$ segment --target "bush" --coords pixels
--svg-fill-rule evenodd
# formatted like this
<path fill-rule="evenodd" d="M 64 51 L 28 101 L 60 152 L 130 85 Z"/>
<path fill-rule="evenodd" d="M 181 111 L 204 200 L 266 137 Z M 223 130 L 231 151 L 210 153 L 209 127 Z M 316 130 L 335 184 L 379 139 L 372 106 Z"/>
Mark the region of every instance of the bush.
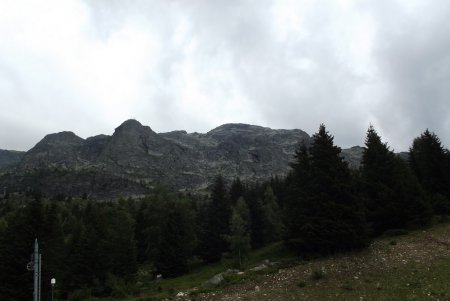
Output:
<path fill-rule="evenodd" d="M 384 232 L 383 235 L 387 237 L 392 237 L 406 235 L 409 233 L 406 229 L 392 229 Z"/>
<path fill-rule="evenodd" d="M 302 281 L 303 282 L 299 282 L 297 285 L 297 287 L 302 288 L 306 286 L 306 283 Z"/>
<path fill-rule="evenodd" d="M 314 280 L 319 280 L 324 278 L 325 276 L 325 272 L 322 270 L 314 270 L 312 273 L 311 278 Z"/>
<path fill-rule="evenodd" d="M 353 287 L 348 283 L 345 283 L 345 284 L 341 286 L 341 288 L 347 291 L 353 291 Z"/>
<path fill-rule="evenodd" d="M 91 290 L 87 289 L 78 289 L 80 290 L 76 290 L 71 293 L 68 298 L 69 301 L 82 301 L 87 300 L 91 298 Z"/>

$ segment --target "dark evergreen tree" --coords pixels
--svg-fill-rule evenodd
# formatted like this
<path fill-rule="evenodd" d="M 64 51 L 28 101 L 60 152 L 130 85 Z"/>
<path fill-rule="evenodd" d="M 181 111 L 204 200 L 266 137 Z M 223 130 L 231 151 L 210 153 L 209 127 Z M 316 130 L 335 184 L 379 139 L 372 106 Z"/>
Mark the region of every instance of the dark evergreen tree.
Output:
<path fill-rule="evenodd" d="M 26 220 L 23 212 L 16 212 L 8 222 L 8 226 L 1 237 L 0 246 L 0 295 L 2 299 L 14 301 L 31 300 L 33 296 L 33 273 L 26 269 L 27 265 L 31 260 L 31 254 L 33 253 L 34 235 L 30 235 L 30 233 L 27 229 Z"/>
<path fill-rule="evenodd" d="M 248 254 L 250 250 L 250 242 L 249 219 L 250 217 L 249 210 L 245 201 L 241 196 L 237 201 L 236 205 L 233 208 L 231 217 L 230 222 L 230 234 L 227 238 L 229 242 L 230 246 L 230 251 L 235 263 L 235 266 L 242 270 L 244 262 L 247 258 Z"/>
<path fill-rule="evenodd" d="M 357 248 L 367 245 L 367 235 L 365 217 L 362 203 L 356 197 L 352 178 L 348 167 L 340 155 L 340 148 L 334 145 L 332 136 L 326 131 L 325 126 L 321 125 L 318 132 L 313 137 L 313 141 L 308 152 L 304 146 L 296 154 L 297 161 L 293 164 L 295 179 L 293 186 L 293 195 L 285 209 L 287 213 L 287 243 L 301 254 L 310 255 L 327 254 L 338 251 Z M 296 217 L 291 214 L 298 214 Z"/>
<path fill-rule="evenodd" d="M 31 260 L 35 238 L 40 239 L 40 235 L 43 222 L 43 205 L 40 196 L 36 196 L 24 209 L 16 211 L 7 221 L 8 225 L 1 237 L 0 246 L 0 295 L 2 299 L 15 301 L 30 300 L 33 295 L 33 273 L 27 270 L 27 265 Z"/>
<path fill-rule="evenodd" d="M 244 186 L 241 181 L 239 177 L 237 177 L 232 183 L 231 185 L 229 194 L 231 202 L 233 205 L 236 204 L 237 200 L 245 195 L 245 191 Z"/>
<path fill-rule="evenodd" d="M 61 281 L 65 272 L 64 267 L 65 258 L 64 256 L 65 249 L 64 236 L 59 215 L 59 209 L 57 204 L 54 202 L 47 206 L 45 210 L 44 220 L 41 228 L 40 241 L 42 255 L 44 264 L 42 266 L 42 299 L 51 299 L 51 285 L 49 279 L 55 278 Z"/>
<path fill-rule="evenodd" d="M 263 199 L 262 200 L 262 222 L 261 226 L 263 229 L 264 244 L 280 240 L 281 230 L 282 227 L 280 210 L 275 196 L 271 187 L 267 186 L 265 190 Z"/>
<path fill-rule="evenodd" d="M 264 219 L 263 206 L 262 197 L 263 199 L 262 190 L 262 186 L 256 183 L 253 183 L 246 192 L 245 197 L 250 214 L 250 225 L 251 247 L 254 249 L 262 247 L 265 243 L 264 234 L 264 229 L 262 226 Z"/>
<path fill-rule="evenodd" d="M 304 207 L 307 203 L 306 201 L 310 193 L 311 167 L 310 156 L 306 145 L 303 143 L 295 150 L 294 160 L 291 164 L 292 171 L 288 175 L 286 181 L 286 185 L 288 192 L 283 210 L 283 219 L 285 227 L 284 238 L 291 247 L 298 250 L 303 242 L 299 234 L 300 234 L 306 222 L 301 218 L 305 213 Z"/>
<path fill-rule="evenodd" d="M 65 299 L 73 292 L 80 289 L 88 287 L 90 269 L 88 260 L 85 256 L 84 248 L 86 245 L 85 240 L 86 230 L 80 220 L 75 220 L 73 227 L 73 232 L 68 235 L 67 247 L 66 247 L 64 267 L 66 271 L 63 276 L 63 279 L 59 280 L 58 286 L 60 289 L 61 297 Z"/>
<path fill-rule="evenodd" d="M 200 248 L 199 250 L 201 258 L 206 262 L 215 262 L 221 259 L 223 252 L 228 251 L 228 244 L 226 237 L 229 233 L 229 224 L 231 213 L 231 203 L 229 199 L 224 181 L 222 177 L 218 176 L 215 180 L 213 185 L 212 192 L 211 201 L 208 206 L 206 227 L 201 235 Z"/>
<path fill-rule="evenodd" d="M 270 186 L 272 189 L 275 196 L 276 196 L 277 202 L 281 210 L 283 208 L 287 198 L 289 194 L 288 184 L 289 180 L 288 181 L 289 175 L 285 177 L 280 177 L 278 176 L 272 177 L 270 182 Z"/>
<path fill-rule="evenodd" d="M 195 214 L 190 200 L 164 190 L 155 191 L 151 196 L 143 200 L 140 206 L 142 213 L 139 229 L 142 250 L 145 251 L 145 257 L 147 261 L 155 266 L 156 272 L 161 274 L 165 277 L 172 277 L 180 275 L 188 271 L 188 263 L 193 254 L 197 241 L 195 230 Z"/>
<path fill-rule="evenodd" d="M 195 218 L 187 203 L 184 201 L 176 200 L 178 201 L 168 201 L 165 206 L 164 219 L 161 229 L 161 234 L 160 243 L 155 260 L 155 264 L 158 271 L 165 277 L 173 277 L 181 275 L 188 271 L 188 260 L 192 257 L 195 244 L 194 222 Z"/>
<path fill-rule="evenodd" d="M 413 172 L 405 160 L 397 156 L 395 158 L 395 168 L 393 172 L 395 180 L 395 199 L 399 201 L 401 210 L 398 213 L 397 219 L 403 222 L 402 227 L 410 229 L 415 229 L 427 227 L 431 221 L 432 213 L 432 208 L 427 200 L 427 198 L 421 186 Z"/>
<path fill-rule="evenodd" d="M 107 244 L 107 230 L 108 224 L 106 211 L 102 207 L 106 204 L 102 204 L 89 202 L 85 210 L 84 218 L 83 222 L 85 226 L 85 231 L 83 236 L 81 253 L 87 265 L 88 272 L 85 277 L 90 288 L 94 296 L 105 296 L 106 293 L 103 286 L 106 280 L 106 276 L 108 272 L 108 264 L 110 260 L 108 253 L 110 249 L 104 248 Z"/>
<path fill-rule="evenodd" d="M 383 143 L 374 128 L 371 125 L 368 130 L 363 154 L 361 172 L 361 184 L 362 194 L 365 200 L 367 208 L 367 216 L 370 226 L 372 235 L 378 235 L 389 229 L 413 227 L 416 222 L 416 227 L 426 223 L 430 216 L 429 211 L 425 203 L 418 183 L 404 162 L 399 158 L 390 150 L 386 143 Z"/>
<path fill-rule="evenodd" d="M 434 207 L 435 213 L 440 214 L 450 214 L 450 155 L 449 150 L 444 148 L 440 140 L 436 134 L 427 130 L 415 139 L 409 153 L 409 161 L 412 168 L 420 183 L 426 192 Z"/>
<path fill-rule="evenodd" d="M 101 246 L 104 255 L 105 265 L 107 272 L 124 279 L 129 279 L 137 270 L 137 256 L 136 243 L 134 233 L 134 222 L 130 210 L 127 210 L 118 206 L 114 206 L 104 208 L 108 225 L 105 232 L 106 236 Z"/>
<path fill-rule="evenodd" d="M 146 235 L 146 227 L 147 223 L 146 214 L 148 207 L 147 202 L 143 201 L 139 204 L 139 208 L 135 216 L 135 222 L 136 224 L 135 231 L 137 259 L 138 263 L 144 263 L 148 258 L 147 253 L 148 243 Z"/>
<path fill-rule="evenodd" d="M 397 214 L 402 208 L 399 207 L 400 202 L 395 201 L 394 180 L 393 175 L 395 160 L 395 156 L 393 152 L 389 150 L 387 144 L 382 142 L 380 137 L 372 126 L 370 126 L 367 133 L 361 166 L 361 183 L 362 191 L 367 207 L 367 218 L 370 225 L 372 235 L 378 235 L 389 229 L 398 228 L 402 222 L 398 223 Z"/>

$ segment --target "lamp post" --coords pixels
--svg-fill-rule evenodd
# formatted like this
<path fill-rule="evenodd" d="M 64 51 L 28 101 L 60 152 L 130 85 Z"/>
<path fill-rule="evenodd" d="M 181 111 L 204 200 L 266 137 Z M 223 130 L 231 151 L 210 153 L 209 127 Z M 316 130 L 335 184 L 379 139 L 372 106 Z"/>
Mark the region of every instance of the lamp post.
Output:
<path fill-rule="evenodd" d="M 56 279 L 54 278 L 51 279 L 52 293 L 52 301 L 54 300 L 54 287 L 56 283 Z"/>

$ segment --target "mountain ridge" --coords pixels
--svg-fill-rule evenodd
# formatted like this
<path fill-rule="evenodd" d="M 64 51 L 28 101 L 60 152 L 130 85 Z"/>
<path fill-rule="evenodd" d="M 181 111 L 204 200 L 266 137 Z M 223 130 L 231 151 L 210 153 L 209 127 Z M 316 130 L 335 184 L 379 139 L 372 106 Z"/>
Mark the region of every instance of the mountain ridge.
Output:
<path fill-rule="evenodd" d="M 308 144 L 311 138 L 306 132 L 298 129 L 285 130 L 240 123 L 223 124 L 205 133 L 189 133 L 182 130 L 160 133 L 156 133 L 150 127 L 130 118 L 117 127 L 112 135 L 96 135 L 84 139 L 69 131 L 60 132 L 47 135 L 32 148 L 23 154 L 21 159 L 0 170 L 0 186 L 7 187 L 11 191 L 24 191 L 32 189 L 38 189 L 49 195 L 61 194 L 77 197 L 84 195 L 100 198 L 133 197 L 143 195 L 153 187 L 162 184 L 181 191 L 201 191 L 207 189 L 215 176 L 221 173 L 228 182 L 239 176 L 243 180 L 250 182 L 266 180 L 273 176 L 281 176 L 287 173 L 296 148 L 302 141 Z"/>

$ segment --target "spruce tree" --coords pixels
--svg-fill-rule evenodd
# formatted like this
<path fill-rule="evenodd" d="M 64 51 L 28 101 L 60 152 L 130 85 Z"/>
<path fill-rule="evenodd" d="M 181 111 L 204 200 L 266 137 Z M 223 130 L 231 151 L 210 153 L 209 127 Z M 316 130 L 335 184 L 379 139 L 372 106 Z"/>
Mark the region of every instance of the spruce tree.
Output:
<path fill-rule="evenodd" d="M 250 225 L 251 245 L 253 249 L 255 249 L 263 246 L 265 242 L 264 238 L 263 219 L 264 221 L 263 213 L 262 190 L 262 186 L 255 183 L 249 187 L 249 188 L 246 192 L 245 199 L 250 212 Z"/>
<path fill-rule="evenodd" d="M 34 242 L 36 238 L 40 241 L 44 216 L 44 207 L 40 196 L 36 195 L 32 201 L 27 204 L 25 208 L 21 208 L 12 214 L 8 220 L 8 226 L 5 230 L 1 238 L 0 245 L 0 295 L 3 300 L 19 301 L 24 300 L 31 299 L 33 292 L 33 272 L 27 270 L 27 265 L 31 260 L 31 255 L 33 252 Z"/>
<path fill-rule="evenodd" d="M 241 196 L 233 208 L 230 223 L 230 235 L 227 237 L 230 245 L 230 250 L 236 266 L 241 270 L 248 255 L 250 248 L 249 218 L 250 217 L 249 210 L 244 199 Z"/>
<path fill-rule="evenodd" d="M 426 223 L 430 216 L 429 211 L 424 201 L 423 196 L 418 183 L 405 163 L 390 150 L 386 143 L 382 142 L 380 137 L 371 125 L 367 132 L 361 167 L 361 192 L 367 207 L 367 217 L 372 235 L 378 235 L 389 229 L 415 227 Z"/>
<path fill-rule="evenodd" d="M 281 222 L 281 216 L 279 208 L 276 197 L 273 192 L 272 188 L 268 185 L 265 190 L 263 199 L 262 200 L 262 225 L 264 236 L 264 244 L 280 240 L 281 230 L 282 225 Z"/>
<path fill-rule="evenodd" d="M 108 273 L 118 276 L 125 279 L 129 279 L 137 270 L 137 251 L 135 237 L 134 221 L 130 213 L 123 208 L 116 205 L 114 206 L 104 208 L 108 225 L 108 226 L 105 232 L 106 236 L 102 246 L 102 250 L 104 253 L 104 258 Z"/>
<path fill-rule="evenodd" d="M 417 178 L 406 161 L 398 156 L 395 156 L 395 168 L 393 172 L 395 180 L 395 194 L 394 198 L 400 203 L 399 206 L 402 209 L 398 212 L 397 219 L 402 222 L 401 226 L 407 228 L 414 229 L 423 228 L 429 225 L 432 215 L 432 208 L 428 201 L 427 203 L 427 198 Z"/>
<path fill-rule="evenodd" d="M 32 261 L 31 256 L 33 252 L 34 240 L 35 236 L 30 233 L 25 216 L 22 212 L 15 212 L 8 221 L 8 225 L 0 239 L 0 295 L 2 300 L 20 301 L 25 300 L 31 300 L 33 295 L 33 272 L 27 270 L 27 264 Z"/>
<path fill-rule="evenodd" d="M 229 223 L 231 215 L 231 204 L 229 199 L 224 181 L 222 176 L 216 176 L 212 189 L 212 194 L 210 203 L 208 205 L 206 227 L 202 234 L 200 250 L 200 257 L 206 262 L 215 262 L 220 260 L 223 252 L 225 252 L 228 248 L 228 244 L 226 237 L 229 233 Z"/>
<path fill-rule="evenodd" d="M 302 142 L 295 151 L 294 160 L 291 164 L 292 171 L 288 175 L 286 179 L 286 186 L 288 191 L 283 210 L 283 220 L 285 227 L 284 238 L 289 245 L 294 249 L 301 249 L 302 239 L 299 234 L 304 226 L 304 220 L 301 218 L 304 213 L 304 208 L 309 192 L 311 168 L 310 156 L 306 145 Z"/>
<path fill-rule="evenodd" d="M 304 145 L 296 154 L 296 161 L 293 165 L 295 178 L 292 189 L 292 196 L 285 209 L 287 213 L 287 244 L 301 254 L 312 256 L 322 254 L 327 254 L 343 250 L 358 248 L 367 245 L 367 235 L 365 217 L 362 203 L 357 199 L 351 175 L 347 165 L 340 156 L 341 149 L 333 144 L 334 138 L 326 130 L 322 123 L 318 132 L 313 137 L 313 141 L 308 151 Z"/>
<path fill-rule="evenodd" d="M 237 201 L 240 197 L 244 196 L 245 192 L 244 186 L 241 181 L 239 177 L 237 177 L 232 183 L 230 188 L 230 192 L 229 193 L 230 199 L 233 205 L 235 205 Z"/>
<path fill-rule="evenodd" d="M 165 277 L 173 277 L 181 275 L 188 271 L 188 262 L 192 255 L 195 240 L 194 227 L 194 217 L 187 203 L 181 200 L 166 200 L 165 211 L 160 213 L 164 216 L 161 226 L 161 236 L 159 240 L 159 244 L 155 264 L 158 271 Z"/>
<path fill-rule="evenodd" d="M 371 124 L 367 132 L 361 166 L 362 191 L 367 207 L 367 217 L 370 227 L 372 235 L 378 235 L 389 229 L 398 227 L 397 214 L 403 208 L 399 208 L 400 203 L 395 200 L 393 172 L 394 170 L 394 160 L 395 156 L 393 152 L 389 150 L 387 144 L 382 142 L 380 137 Z"/>
<path fill-rule="evenodd" d="M 61 280 L 64 274 L 64 250 L 65 252 L 64 236 L 59 215 L 59 206 L 54 202 L 45 208 L 45 214 L 40 237 L 40 241 L 42 256 L 45 263 L 42 267 L 42 279 L 48 279 L 55 278 Z M 50 299 L 51 293 L 51 286 L 49 281 L 47 281 L 42 283 L 42 299 Z"/>
<path fill-rule="evenodd" d="M 419 181 L 431 200 L 436 214 L 450 214 L 450 155 L 449 150 L 444 148 L 440 140 L 436 134 L 427 130 L 415 139 L 409 153 L 409 162 Z"/>

